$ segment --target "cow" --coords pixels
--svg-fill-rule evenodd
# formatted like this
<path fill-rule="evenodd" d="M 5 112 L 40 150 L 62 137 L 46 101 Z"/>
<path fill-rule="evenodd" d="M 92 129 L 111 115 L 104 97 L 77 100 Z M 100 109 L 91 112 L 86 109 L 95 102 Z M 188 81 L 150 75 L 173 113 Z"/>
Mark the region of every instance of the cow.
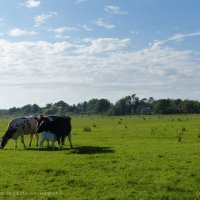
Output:
<path fill-rule="evenodd" d="M 54 133 L 47 131 L 49 132 L 45 131 L 41 133 L 40 146 L 39 144 L 40 148 L 43 148 L 43 142 L 46 140 L 48 144 L 48 148 L 49 146 L 49 141 L 53 142 L 52 143 L 52 149 L 54 149 L 54 143 L 57 139 L 56 135 Z"/>
<path fill-rule="evenodd" d="M 44 117 L 44 119 L 42 120 L 39 119 L 38 127 L 37 129 L 37 133 L 40 133 L 44 131 L 48 131 L 53 133 L 55 134 L 59 144 L 60 144 L 60 138 L 61 140 L 61 149 L 63 149 L 65 137 L 68 136 L 69 144 L 70 142 L 70 147 L 73 148 L 71 136 L 71 118 L 68 116 L 54 116 L 51 120 L 50 117 Z"/>
<path fill-rule="evenodd" d="M 38 118 L 36 117 L 17 117 L 9 122 L 8 127 L 5 134 L 4 135 L 1 139 L 0 144 L 0 148 L 3 149 L 7 143 L 9 139 L 14 139 L 15 141 L 15 148 L 17 148 L 17 140 L 20 135 L 21 139 L 21 143 L 25 146 L 23 147 L 26 148 L 26 146 L 24 142 L 24 135 L 30 135 L 30 138 L 29 147 L 31 146 L 32 142 L 33 135 L 36 134 L 37 141 L 36 146 L 38 146 L 38 141 L 39 137 L 36 133 L 38 122 Z"/>
<path fill-rule="evenodd" d="M 56 119 L 60 117 L 65 117 L 65 115 L 58 115 L 60 116 L 55 115 L 51 115 L 47 116 L 39 115 L 38 120 L 38 128 L 41 124 L 41 123 L 45 122 L 44 123 L 55 120 Z M 57 139 L 59 146 L 60 144 L 60 139 Z M 48 143 L 49 145 L 49 142 Z"/>

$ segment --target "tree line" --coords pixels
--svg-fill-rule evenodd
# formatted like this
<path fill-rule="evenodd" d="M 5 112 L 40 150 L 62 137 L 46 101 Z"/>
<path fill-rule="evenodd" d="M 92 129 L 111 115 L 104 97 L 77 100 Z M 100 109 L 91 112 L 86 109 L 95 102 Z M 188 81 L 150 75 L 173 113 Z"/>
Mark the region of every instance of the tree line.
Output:
<path fill-rule="evenodd" d="M 114 116 L 115 115 L 124 115 L 147 114 L 200 114 L 200 102 L 193 100 L 169 99 L 162 99 L 156 100 L 152 97 L 140 99 L 134 94 L 132 95 L 126 96 L 117 101 L 115 104 L 111 103 L 108 99 L 92 99 L 88 101 L 81 103 L 70 105 L 63 101 L 58 102 L 53 104 L 52 103 L 46 104 L 46 107 L 41 107 L 36 104 L 31 105 L 31 104 L 26 105 L 20 108 L 13 107 L 9 109 L 0 109 L 0 115 L 2 116 L 9 115 L 13 115 L 17 116 L 22 115 L 40 115 L 38 114 L 47 115 L 74 114 L 79 114 L 93 115 L 97 114 Z"/>

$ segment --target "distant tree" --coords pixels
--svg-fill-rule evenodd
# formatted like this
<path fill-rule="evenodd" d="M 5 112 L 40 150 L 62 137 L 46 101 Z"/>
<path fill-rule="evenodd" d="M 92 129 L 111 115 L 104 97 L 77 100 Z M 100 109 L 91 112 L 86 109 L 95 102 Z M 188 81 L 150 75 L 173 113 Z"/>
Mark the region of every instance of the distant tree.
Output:
<path fill-rule="evenodd" d="M 106 114 L 109 109 L 111 105 L 111 103 L 106 99 L 101 99 L 97 101 L 96 104 L 96 112 L 102 114 Z"/>
<path fill-rule="evenodd" d="M 15 115 L 20 113 L 21 109 L 14 107 L 9 109 L 8 108 L 7 114 L 10 115 Z M 4 111 L 5 111 L 5 110 L 4 109 Z"/>
<path fill-rule="evenodd" d="M 32 105 L 29 104 L 24 106 L 21 108 L 21 113 L 24 115 L 32 115 Z"/>
<path fill-rule="evenodd" d="M 161 114 L 170 114 L 170 99 L 161 99 L 157 101 L 156 101 L 155 105 L 155 109 L 156 113 Z"/>
<path fill-rule="evenodd" d="M 87 102 L 79 103 L 76 105 L 74 104 L 71 106 L 63 101 L 60 101 L 54 104 L 50 103 L 45 106 L 41 108 L 36 104 L 31 105 L 31 104 L 26 105 L 20 108 L 13 107 L 9 109 L 0 109 L 0 116 L 7 115 L 35 115 L 39 114 L 50 115 L 57 115 L 70 113 L 79 114 L 99 114 L 118 115 L 141 114 L 161 114 L 196 113 L 200 113 L 200 102 L 192 100 L 170 99 L 162 99 L 156 100 L 152 97 L 140 99 L 135 94 L 131 94 L 133 95 L 126 96 L 118 100 L 115 104 L 111 104 L 108 99 L 92 99 Z"/>
<path fill-rule="evenodd" d="M 80 113 L 86 113 L 87 112 L 87 108 L 88 104 L 86 101 L 82 103 L 78 103 L 77 106 L 77 111 Z"/>
<path fill-rule="evenodd" d="M 96 105 L 98 101 L 98 99 L 92 99 L 88 102 L 87 106 L 87 110 L 85 111 L 89 114 L 96 114 Z"/>
<path fill-rule="evenodd" d="M 183 113 L 200 113 L 200 103 L 196 101 L 187 100 L 183 100 L 185 101 L 182 101 L 181 106 Z"/>
<path fill-rule="evenodd" d="M 151 105 L 151 104 L 155 103 L 153 102 L 155 101 L 153 97 L 149 97 L 149 100 L 148 98 L 147 103 Z"/>
<path fill-rule="evenodd" d="M 32 114 L 36 114 L 39 113 L 40 109 L 41 109 L 37 104 L 33 104 L 32 107 L 31 112 Z"/>
<path fill-rule="evenodd" d="M 55 113 L 53 114 L 59 114 L 57 115 L 61 114 L 65 114 L 69 112 L 70 112 L 71 108 L 69 104 L 68 104 L 63 101 L 60 101 L 58 102 L 54 104 L 53 103 L 52 109 L 53 109 Z"/>

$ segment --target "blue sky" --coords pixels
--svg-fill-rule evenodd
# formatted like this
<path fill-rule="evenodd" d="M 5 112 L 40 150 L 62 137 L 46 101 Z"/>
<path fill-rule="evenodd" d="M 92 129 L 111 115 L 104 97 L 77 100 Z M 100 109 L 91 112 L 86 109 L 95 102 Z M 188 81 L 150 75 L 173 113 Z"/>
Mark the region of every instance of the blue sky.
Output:
<path fill-rule="evenodd" d="M 163 98 L 176 98 L 200 100 L 200 13 L 200 0 L 79 0 L 7 0 L 0 2 L 0 89 L 1 96 L 0 101 L 0 108 L 16 107 L 35 103 L 41 106 L 63 100 L 70 104 L 86 101 L 92 98 L 107 98 L 113 103 L 125 95 L 136 94 L 141 98 L 152 96 L 156 99 Z"/>

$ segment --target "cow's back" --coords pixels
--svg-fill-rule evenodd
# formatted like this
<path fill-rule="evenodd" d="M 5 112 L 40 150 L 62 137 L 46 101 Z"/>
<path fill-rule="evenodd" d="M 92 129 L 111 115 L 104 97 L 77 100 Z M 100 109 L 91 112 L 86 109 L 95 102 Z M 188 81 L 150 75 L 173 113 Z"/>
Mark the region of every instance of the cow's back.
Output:
<path fill-rule="evenodd" d="M 67 135 L 69 135 L 71 131 L 71 121 L 69 117 L 60 117 L 54 120 L 55 121 L 50 121 L 48 125 L 49 130 L 57 135 L 57 137 L 61 137 Z"/>
<path fill-rule="evenodd" d="M 24 131 L 24 134 L 32 134 L 36 133 L 36 129 L 37 129 L 38 122 L 35 117 L 27 117 L 26 119 L 26 123 Z"/>
<path fill-rule="evenodd" d="M 37 119 L 36 121 L 35 117 L 18 117 L 9 122 L 8 126 L 8 130 L 14 130 L 14 129 L 18 131 L 18 132 L 22 132 L 24 134 L 32 134 L 36 133 L 37 125 Z"/>

